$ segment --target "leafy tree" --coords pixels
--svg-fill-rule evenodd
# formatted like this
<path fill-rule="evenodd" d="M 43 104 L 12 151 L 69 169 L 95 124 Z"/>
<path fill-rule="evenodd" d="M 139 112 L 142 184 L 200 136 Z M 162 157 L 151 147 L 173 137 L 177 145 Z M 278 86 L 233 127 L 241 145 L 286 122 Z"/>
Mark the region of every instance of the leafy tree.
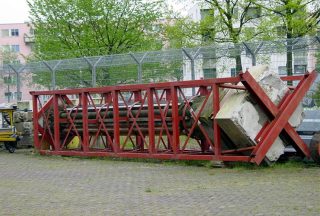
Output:
<path fill-rule="evenodd" d="M 4 76 L 4 74 L 0 73 L 0 78 L 3 79 L 3 83 L 0 83 L 1 85 L 1 90 L 7 89 L 5 93 L 4 91 L 0 93 L 1 94 L 0 97 L 4 96 L 3 95 L 6 95 L 7 98 L 7 101 L 10 102 L 11 96 L 10 86 L 16 84 L 16 81 L 15 76 L 12 76 L 11 73 L 7 74 Z M 3 48 L 5 49 L 0 49 L 0 62 L 1 60 L 0 64 L 14 64 L 18 62 L 18 55 L 17 53 L 10 50 L 11 49 L 7 49 Z M 10 94 L 8 95 L 5 94 Z"/>
<path fill-rule="evenodd" d="M 242 70 L 241 63 L 241 54 L 240 48 L 237 44 L 244 40 L 248 39 L 242 37 L 244 32 L 248 31 L 249 23 L 259 18 L 260 14 L 252 11 L 252 7 L 253 5 L 252 1 L 243 0 L 239 0 L 234 1 L 230 0 L 205 0 L 203 1 L 210 5 L 214 15 L 214 19 L 212 21 L 214 25 L 213 27 L 215 32 L 217 32 L 215 39 L 216 42 L 231 42 L 235 44 L 236 71 L 238 72 Z M 252 37 L 252 34 L 249 36 Z"/>
<path fill-rule="evenodd" d="M 164 15 L 164 0 L 158 0 L 149 1 L 139 0 L 110 0 L 106 1 L 86 0 L 33 0 L 28 2 L 30 9 L 31 19 L 36 29 L 35 40 L 35 52 L 33 60 L 40 60 L 61 59 L 87 56 L 116 54 L 125 52 L 147 50 L 154 49 L 159 50 L 162 46 L 162 42 L 158 36 L 159 30 L 154 28 L 159 19 Z M 80 80 L 81 78 L 78 72 L 74 71 L 68 71 L 68 73 L 62 74 L 61 80 L 66 79 L 65 75 L 70 75 L 72 80 Z M 50 76 L 46 76 L 38 73 L 35 80 L 43 84 L 49 83 Z M 98 69 L 97 76 L 109 77 L 108 73 L 113 70 L 103 69 Z M 81 86 L 90 86 L 91 82 L 82 82 Z M 125 78 L 126 70 L 123 70 Z M 63 83 L 62 87 L 67 87 Z"/>
<path fill-rule="evenodd" d="M 314 105 L 315 105 L 319 107 L 320 107 L 320 86 L 319 83 L 316 90 L 311 96 L 313 99 L 315 103 Z"/>
<path fill-rule="evenodd" d="M 199 45 L 201 41 L 200 32 L 200 24 L 187 18 L 181 17 L 175 17 L 177 18 L 169 19 L 173 21 L 171 22 L 173 23 L 169 22 L 163 25 L 164 31 L 164 37 L 166 41 L 167 39 L 166 46 L 169 48 L 174 48 L 191 47 L 197 45 Z"/>
<path fill-rule="evenodd" d="M 269 32 L 275 31 L 275 34 L 281 32 L 286 39 L 289 39 L 287 43 L 287 61 L 286 65 L 287 69 L 287 75 L 293 75 L 293 53 L 292 46 L 293 44 L 291 39 L 304 36 L 308 34 L 312 34 L 316 30 L 318 25 L 320 21 L 320 12 L 319 1 L 315 0 L 278 0 L 268 1 L 256 0 L 252 2 L 257 6 L 263 8 L 266 12 L 268 16 L 269 24 Z"/>
<path fill-rule="evenodd" d="M 313 98 L 315 102 L 315 105 L 319 107 L 320 107 L 320 82 L 313 84 L 318 86 L 315 87 L 317 88 L 314 88 L 312 93 L 311 94 L 311 98 Z M 320 73 L 320 52 L 317 52 L 316 55 L 316 66 L 315 70 L 319 73 Z M 318 77 L 319 79 L 319 74 Z"/>
<path fill-rule="evenodd" d="M 16 63 L 18 60 L 18 56 L 17 52 L 14 52 L 8 49 L 0 49 L 0 59 L 1 59 L 3 64 L 9 64 Z"/>
<path fill-rule="evenodd" d="M 162 1 L 124 0 L 110 0 L 106 1 L 86 0 L 34 0 L 28 2 L 31 9 L 31 19 L 35 27 L 36 31 L 35 39 L 36 43 L 35 51 L 39 58 L 54 59 L 69 57 L 91 56 L 94 55 L 119 53 L 144 49 L 157 48 L 161 48 L 161 43 L 155 36 L 157 32 L 152 30 L 153 25 L 162 15 L 161 7 L 163 6 Z"/>

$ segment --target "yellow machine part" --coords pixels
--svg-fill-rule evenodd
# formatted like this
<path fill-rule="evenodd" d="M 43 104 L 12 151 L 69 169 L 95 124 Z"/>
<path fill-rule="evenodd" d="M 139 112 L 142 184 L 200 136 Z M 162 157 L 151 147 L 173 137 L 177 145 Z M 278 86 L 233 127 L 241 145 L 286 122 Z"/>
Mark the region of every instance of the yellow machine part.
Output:
<path fill-rule="evenodd" d="M 1 137 L 10 136 L 14 134 L 12 131 L 13 130 L 7 130 L 9 131 L 0 132 L 0 139 Z"/>
<path fill-rule="evenodd" d="M 68 143 L 67 148 L 68 149 L 76 149 L 80 148 L 80 140 L 78 136 L 76 136 Z"/>
<path fill-rule="evenodd" d="M 1 137 L 0 135 L 0 142 L 15 142 L 16 140 L 16 138 L 8 137 Z"/>
<path fill-rule="evenodd" d="M 6 113 L 10 116 L 9 117 L 11 123 L 10 128 L 5 128 L 1 130 L 0 131 L 0 142 L 13 142 L 17 141 L 17 138 L 11 136 L 15 134 L 12 128 L 13 128 L 13 114 L 14 110 L 10 109 L 1 109 L 0 112 L 2 113 Z"/>

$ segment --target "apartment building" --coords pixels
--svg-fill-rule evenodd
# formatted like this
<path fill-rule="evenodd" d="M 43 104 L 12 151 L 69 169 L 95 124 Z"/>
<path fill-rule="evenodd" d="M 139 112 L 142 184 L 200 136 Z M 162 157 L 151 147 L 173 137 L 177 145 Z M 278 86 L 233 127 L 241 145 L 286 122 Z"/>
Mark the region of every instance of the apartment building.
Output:
<path fill-rule="evenodd" d="M 236 64 L 235 59 L 224 57 L 215 59 L 211 56 L 199 56 L 200 60 L 196 61 L 195 76 L 197 78 L 208 78 L 223 77 L 234 76 L 236 73 Z M 279 75 L 286 75 L 287 70 L 286 67 L 287 57 L 285 52 L 280 52 L 279 50 L 275 50 L 273 54 L 272 52 L 257 56 L 257 64 L 268 64 L 270 69 L 279 73 Z M 311 70 L 315 69 L 316 65 L 315 50 L 309 51 L 301 51 L 293 53 L 293 74 L 303 74 L 307 70 Z M 215 11 L 212 12 L 212 9 L 207 5 L 194 3 L 190 6 L 189 4 L 187 16 L 194 21 L 199 22 L 207 16 L 214 16 Z M 246 51 L 241 53 L 242 70 L 252 67 L 252 59 L 250 52 Z M 251 17 L 259 17 L 261 12 L 261 8 L 253 7 L 249 8 L 247 15 Z M 188 80 L 191 78 L 189 65 L 186 65 L 184 69 L 184 79 Z M 259 22 L 259 19 L 247 23 L 245 28 L 251 28 L 254 30 Z M 280 25 L 277 31 L 280 37 L 284 36 Z M 235 17 L 240 12 L 235 9 Z M 202 35 L 203 40 L 206 40 L 206 35 Z M 236 23 L 238 26 L 240 23 Z"/>
<path fill-rule="evenodd" d="M 32 51 L 32 47 L 34 43 L 34 30 L 31 24 L 27 22 L 23 23 L 16 23 L 0 24 L 0 65 L 5 64 L 25 63 L 28 57 Z M 20 84 L 21 84 L 20 92 L 17 92 L 16 85 L 17 80 L 15 75 L 13 71 L 9 74 L 5 73 L 0 78 L 0 103 L 9 102 L 16 102 L 20 98 L 26 99 L 30 99 L 29 92 L 32 87 L 28 84 L 31 84 L 31 80 L 30 77 L 22 76 Z"/>

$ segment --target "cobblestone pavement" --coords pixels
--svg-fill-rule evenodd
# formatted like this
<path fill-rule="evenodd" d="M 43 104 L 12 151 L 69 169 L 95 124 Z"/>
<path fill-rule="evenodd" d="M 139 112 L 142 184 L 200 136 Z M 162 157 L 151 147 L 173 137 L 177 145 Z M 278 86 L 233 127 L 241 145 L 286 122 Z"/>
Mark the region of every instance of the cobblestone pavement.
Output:
<path fill-rule="evenodd" d="M 282 215 L 320 215 L 320 168 L 283 167 L 256 169 L 240 168 L 232 169 L 228 168 L 218 169 L 162 163 L 153 163 L 112 160 L 70 158 L 66 157 L 45 157 L 21 151 L 11 154 L 4 151 L 0 151 L 0 215 Z"/>

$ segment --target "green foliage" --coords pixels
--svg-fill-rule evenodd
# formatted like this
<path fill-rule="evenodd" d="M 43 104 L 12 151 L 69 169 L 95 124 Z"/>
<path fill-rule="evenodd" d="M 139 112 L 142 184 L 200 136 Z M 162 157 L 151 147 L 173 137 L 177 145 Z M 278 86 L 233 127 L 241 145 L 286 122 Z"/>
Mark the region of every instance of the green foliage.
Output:
<path fill-rule="evenodd" d="M 166 23 L 164 26 L 164 36 L 168 41 L 168 45 L 167 43 L 168 48 L 174 48 L 191 47 L 199 44 L 201 38 L 199 37 L 200 33 L 200 27 L 198 23 L 186 18 L 178 18 L 174 20 L 173 21 L 173 22 Z"/>
<path fill-rule="evenodd" d="M 320 84 L 319 82 L 315 92 L 312 95 L 313 100 L 314 98 L 315 104 L 316 106 L 320 107 Z M 317 58 L 316 63 L 317 61 L 316 66 L 315 70 L 319 73 L 320 73 L 320 52 L 317 52 L 316 55 L 316 60 Z M 317 75 L 320 76 L 320 74 Z"/>
<path fill-rule="evenodd" d="M 12 50 L 4 49 L 0 49 L 0 65 L 3 64 L 15 64 L 19 62 L 18 58 L 18 54 L 15 52 L 10 51 Z M 0 77 L 1 81 L 3 78 L 3 83 L 6 85 L 16 85 L 16 76 L 13 76 L 9 74 L 8 76 L 2 76 Z"/>
<path fill-rule="evenodd" d="M 36 30 L 34 55 L 32 60 L 45 60 L 70 58 L 87 56 L 108 55 L 133 51 L 150 50 L 159 50 L 162 46 L 162 42 L 159 38 L 159 29 L 154 28 L 159 19 L 163 17 L 164 5 L 163 0 L 146 1 L 142 0 L 110 0 L 106 1 L 86 0 L 34 0 L 29 2 L 32 23 L 34 24 Z M 97 77 L 98 85 L 115 84 L 115 77 L 122 79 L 131 78 L 136 79 L 137 69 L 137 65 L 127 65 L 123 66 L 97 69 Z M 56 84 L 60 87 L 82 87 L 91 85 L 91 71 L 85 70 L 82 74 L 77 71 L 64 71 L 64 73 L 56 76 Z M 39 73 L 34 76 L 34 81 L 43 85 L 50 85 L 51 81 L 51 77 L 50 73 Z"/>
<path fill-rule="evenodd" d="M 147 63 L 143 64 L 143 82 L 147 83 L 150 82 L 161 82 L 170 81 L 174 80 L 179 81 L 183 79 L 183 76 L 182 61 L 169 61 L 167 62 Z"/>
<path fill-rule="evenodd" d="M 3 61 L 0 63 L 5 64 L 9 64 L 16 63 L 18 60 L 18 56 L 17 52 L 14 52 L 10 50 L 6 49 L 0 49 L 0 59 Z"/>
<path fill-rule="evenodd" d="M 258 14 L 251 14 L 250 9 L 253 5 L 252 1 L 248 1 L 244 0 L 240 1 L 231 1 L 209 0 L 205 0 L 204 2 L 208 3 L 214 12 L 212 12 L 211 20 L 213 23 L 213 28 L 215 31 L 220 33 L 216 35 L 215 40 L 218 42 L 229 42 L 238 43 L 242 41 L 248 41 L 248 38 L 244 36 L 248 35 L 249 31 L 245 34 L 242 32 L 249 29 L 247 28 L 252 26 L 248 23 L 259 18 L 261 16 Z M 249 38 L 253 36 L 250 35 Z"/>
<path fill-rule="evenodd" d="M 192 47 L 214 43 L 216 34 L 216 27 L 217 23 L 215 19 L 216 19 L 214 15 L 213 10 L 209 9 L 206 14 L 202 14 L 202 19 L 199 21 L 195 21 L 188 17 L 185 17 L 180 14 L 174 15 L 174 18 L 168 18 L 169 22 L 165 23 L 163 26 L 163 31 L 164 37 L 167 41 L 167 48 L 173 48 Z"/>
<path fill-rule="evenodd" d="M 266 27 L 267 32 L 274 32 L 275 37 L 285 38 L 289 39 L 304 36 L 308 34 L 312 34 L 316 31 L 318 23 L 320 22 L 320 11 L 319 2 L 316 0 L 276 0 L 268 2 L 261 0 L 254 0 L 253 3 L 257 6 L 263 8 L 265 12 L 264 16 L 265 18 L 263 23 Z M 286 66 L 287 70 L 287 75 L 293 75 L 293 54 L 290 40 L 287 45 L 287 62 Z M 289 80 L 288 84 L 290 85 L 293 83 Z"/>
<path fill-rule="evenodd" d="M 237 44 L 243 41 L 247 41 L 255 38 L 256 34 L 256 30 L 252 28 L 252 23 L 260 17 L 260 7 L 255 8 L 258 10 L 252 10 L 253 4 L 251 0 L 232 1 L 228 0 L 224 1 L 218 0 L 204 0 L 211 8 L 214 12 L 212 15 L 213 26 L 212 29 L 216 32 L 215 39 L 216 42 L 231 42 Z M 240 49 L 235 46 L 236 54 L 235 52 L 236 68 L 237 73 L 242 70 L 241 57 Z"/>
<path fill-rule="evenodd" d="M 262 8 L 264 12 L 262 23 L 269 26 L 268 30 L 274 33 L 278 37 L 292 38 L 305 36 L 307 34 L 312 34 L 316 31 L 318 22 L 320 21 L 320 13 L 319 2 L 315 0 L 275 0 L 268 2 L 260 0 L 254 0 L 253 3 L 257 6 Z"/>
<path fill-rule="evenodd" d="M 124 0 L 98 1 L 94 0 L 35 0 L 29 2 L 31 10 L 31 19 L 37 30 L 35 37 L 36 44 L 35 51 L 37 57 L 44 59 L 56 59 L 61 58 L 112 54 L 153 48 L 158 49 L 162 46 L 155 36 L 156 32 L 152 30 L 153 25 L 162 15 L 161 8 L 164 4 L 160 1 Z"/>
<path fill-rule="evenodd" d="M 319 106 L 320 108 L 320 84 L 318 84 L 316 91 L 312 96 L 313 100 L 314 98 L 315 104 L 318 108 Z"/>

